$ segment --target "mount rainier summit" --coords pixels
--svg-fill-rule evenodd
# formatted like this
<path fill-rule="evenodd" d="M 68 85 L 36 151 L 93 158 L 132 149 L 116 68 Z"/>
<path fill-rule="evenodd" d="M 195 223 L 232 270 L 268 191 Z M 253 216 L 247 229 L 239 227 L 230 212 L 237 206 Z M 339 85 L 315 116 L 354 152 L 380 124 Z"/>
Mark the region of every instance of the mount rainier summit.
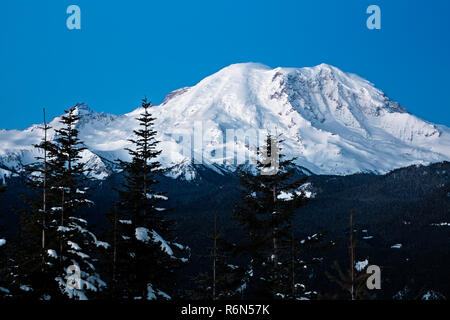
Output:
<path fill-rule="evenodd" d="M 192 164 L 192 155 L 185 155 L 182 144 L 170 133 L 179 131 L 191 132 L 195 122 L 201 122 L 204 137 L 203 148 L 203 164 L 217 171 L 233 171 L 236 165 L 216 156 L 219 150 L 234 142 L 236 150 L 252 149 L 241 135 L 235 142 L 223 141 L 226 129 L 244 130 L 267 130 L 281 134 L 283 139 L 282 152 L 289 157 L 297 157 L 296 164 L 315 174 L 328 174 L 343 175 L 361 172 L 385 173 L 393 169 L 414 164 L 426 164 L 450 159 L 450 128 L 425 121 L 414 116 L 398 103 L 391 100 L 381 91 L 368 81 L 325 64 L 303 68 L 270 68 L 264 65 L 252 63 L 231 65 L 204 79 L 194 86 L 172 91 L 160 105 L 152 107 L 152 114 L 155 118 L 155 128 L 158 132 L 159 148 L 163 150 L 160 160 L 164 167 L 172 169 L 167 174 L 175 178 L 191 179 L 195 177 L 195 168 Z M 114 160 L 128 158 L 125 148 L 130 146 L 129 141 L 138 125 L 136 119 L 140 112 L 140 108 L 123 115 L 117 115 L 95 112 L 84 104 L 77 104 L 77 111 L 81 118 L 77 124 L 81 139 L 88 149 L 84 151 L 84 157 L 96 178 L 103 179 L 115 169 Z M 0 180 L 17 173 L 25 166 L 35 164 L 38 151 L 32 146 L 42 140 L 43 132 L 39 123 L 24 130 L 0 130 Z M 54 135 L 54 130 L 60 126 L 58 117 L 50 122 L 50 140 Z"/>

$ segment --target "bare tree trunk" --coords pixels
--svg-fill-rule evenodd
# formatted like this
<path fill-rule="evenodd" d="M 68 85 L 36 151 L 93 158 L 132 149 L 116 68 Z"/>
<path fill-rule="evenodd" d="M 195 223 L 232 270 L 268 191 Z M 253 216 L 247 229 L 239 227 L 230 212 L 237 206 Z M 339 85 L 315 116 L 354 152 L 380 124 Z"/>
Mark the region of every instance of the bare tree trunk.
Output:
<path fill-rule="evenodd" d="M 114 222 L 113 241 L 113 272 L 112 276 L 113 284 L 113 288 L 112 292 L 113 298 L 114 298 L 116 287 L 116 274 L 117 246 L 117 219 L 118 221 L 116 206 L 114 206 Z"/>
<path fill-rule="evenodd" d="M 353 219 L 354 211 L 352 211 L 350 217 L 350 265 L 351 285 L 350 291 L 352 300 L 355 300 L 354 283 L 354 251 L 353 232 Z"/>
<path fill-rule="evenodd" d="M 292 298 L 295 299 L 295 248 L 294 229 L 294 224 L 292 219 L 291 224 L 291 275 L 292 279 L 291 286 L 291 290 Z"/>
<path fill-rule="evenodd" d="M 273 212 L 272 213 L 272 219 L 273 227 L 272 231 L 273 239 L 273 256 L 274 266 L 276 267 L 278 264 L 278 249 L 277 234 L 277 230 L 276 223 L 274 215 L 279 214 L 275 211 Z M 276 203 L 276 187 L 274 187 L 273 190 L 273 199 L 275 205 Z"/>
<path fill-rule="evenodd" d="M 216 213 L 214 213 L 214 237 L 213 256 L 213 300 L 216 300 L 216 271 L 217 253 L 217 236 L 216 217 Z"/>

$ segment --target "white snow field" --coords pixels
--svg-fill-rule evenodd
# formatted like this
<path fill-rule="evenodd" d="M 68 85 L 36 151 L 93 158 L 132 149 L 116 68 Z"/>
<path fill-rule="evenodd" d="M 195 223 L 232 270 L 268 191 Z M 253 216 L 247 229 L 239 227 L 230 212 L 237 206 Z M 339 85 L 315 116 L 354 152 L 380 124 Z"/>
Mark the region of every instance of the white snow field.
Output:
<path fill-rule="evenodd" d="M 359 172 L 385 173 L 393 169 L 414 164 L 426 164 L 450 159 L 450 128 L 422 120 L 409 113 L 398 103 L 391 100 L 371 83 L 353 74 L 345 73 L 333 66 L 322 64 L 314 67 L 298 68 L 271 68 L 257 63 L 244 63 L 231 65 L 204 79 L 194 86 L 180 89 L 169 94 L 161 105 L 152 107 L 151 111 L 156 119 L 155 126 L 163 153 L 159 156 L 162 165 L 173 169 L 167 174 L 175 178 L 192 179 L 197 175 L 191 160 L 198 159 L 205 165 L 219 172 L 223 170 L 234 170 L 239 162 L 233 159 L 234 152 L 248 152 L 251 160 L 256 146 L 254 140 L 246 138 L 246 133 L 266 131 L 276 134 L 281 134 L 284 141 L 282 145 L 284 154 L 290 157 L 297 157 L 296 163 L 316 174 L 331 174 L 344 175 Z M 130 147 L 129 141 L 138 125 L 135 118 L 142 112 L 140 108 L 123 115 L 115 115 L 95 112 L 84 104 L 79 104 L 77 108 L 81 118 L 77 125 L 80 132 L 80 137 L 88 148 L 84 153 L 84 159 L 93 170 L 92 176 L 101 179 L 107 177 L 113 168 L 110 163 L 118 158 L 127 159 L 128 155 L 124 148 Z M 0 130 L 0 180 L 27 165 L 36 161 L 37 152 L 32 145 L 38 143 L 44 134 L 39 125 L 34 125 L 25 130 Z M 235 130 L 236 139 L 224 139 L 228 130 Z M 54 118 L 50 124 L 54 129 L 59 127 L 59 118 Z"/>

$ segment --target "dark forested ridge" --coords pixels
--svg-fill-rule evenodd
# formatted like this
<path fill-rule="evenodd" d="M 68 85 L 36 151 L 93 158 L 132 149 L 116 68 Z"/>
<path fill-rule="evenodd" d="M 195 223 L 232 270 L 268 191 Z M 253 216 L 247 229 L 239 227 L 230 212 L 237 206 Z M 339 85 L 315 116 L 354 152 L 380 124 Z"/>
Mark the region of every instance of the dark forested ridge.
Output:
<path fill-rule="evenodd" d="M 383 287 L 376 297 L 388 299 L 395 297 L 414 299 L 431 290 L 450 296 L 449 281 L 443 281 L 450 263 L 450 254 L 448 249 L 450 230 L 448 223 L 450 219 L 450 162 L 443 162 L 425 166 L 412 166 L 395 170 L 384 175 L 362 174 L 343 176 L 311 175 L 307 181 L 311 183 L 310 190 L 314 195 L 306 206 L 298 211 L 295 217 L 296 232 L 300 236 L 329 230 L 327 237 L 337 242 L 336 247 L 328 250 L 312 279 L 317 288 L 325 292 L 339 292 L 338 288 L 324 276 L 336 259 L 346 267 L 348 252 L 347 244 L 349 212 L 355 210 L 355 226 L 358 236 L 356 261 L 368 259 L 369 263 L 380 265 L 383 271 Z M 205 269 L 207 262 L 200 260 L 200 256 L 208 253 L 209 247 L 206 243 L 213 223 L 213 213 L 217 213 L 217 225 L 223 235 L 231 241 L 239 241 L 244 235 L 231 216 L 233 204 L 239 200 L 239 182 L 235 175 L 218 173 L 197 165 L 197 178 L 189 181 L 160 176 L 160 188 L 168 193 L 167 207 L 173 208 L 170 214 L 175 222 L 176 237 L 180 239 L 193 250 L 192 262 L 182 271 L 188 275 Z M 86 212 L 99 231 L 104 227 L 105 219 L 102 213 L 108 210 L 116 194 L 112 191 L 122 180 L 121 174 L 115 174 L 102 181 L 92 181 L 92 198 L 96 205 Z M 6 232 L 13 233 L 16 217 L 13 208 L 21 205 L 18 195 L 27 192 L 20 177 L 7 180 L 8 187 L 2 196 L 3 221 L 8 227 Z M 192 284 L 186 278 L 182 286 L 188 289 Z M 390 248 L 397 244 L 401 244 L 401 248 Z"/>

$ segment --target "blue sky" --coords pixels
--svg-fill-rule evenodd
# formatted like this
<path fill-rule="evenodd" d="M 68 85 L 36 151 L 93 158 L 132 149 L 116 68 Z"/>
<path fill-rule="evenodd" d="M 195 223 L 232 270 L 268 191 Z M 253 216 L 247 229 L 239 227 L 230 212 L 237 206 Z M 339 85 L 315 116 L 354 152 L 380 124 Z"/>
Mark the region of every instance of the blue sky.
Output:
<path fill-rule="evenodd" d="M 450 0 L 421 1 L 403 0 L 388 1 L 366 0 L 265 1 L 261 0 L 155 1 L 43 0 L 39 1 L 1 0 L 0 5 L 0 128 L 24 128 L 42 120 L 42 107 L 46 107 L 49 117 L 58 116 L 67 107 L 79 102 L 86 102 L 95 110 L 118 114 L 131 111 L 138 106 L 141 98 L 146 95 L 155 103 L 160 103 L 166 94 L 181 87 L 194 85 L 203 78 L 230 64 L 240 62 L 259 62 L 270 66 L 299 67 L 316 65 L 324 62 L 338 67 L 344 71 L 355 73 L 369 80 L 412 113 L 426 120 L 450 126 L 450 18 Z M 367 30 L 366 25 L 366 8 L 372 4 L 380 5 L 382 18 L 381 30 Z M 66 26 L 66 7 L 76 3 L 81 9 L 81 30 L 68 30 Z"/>

